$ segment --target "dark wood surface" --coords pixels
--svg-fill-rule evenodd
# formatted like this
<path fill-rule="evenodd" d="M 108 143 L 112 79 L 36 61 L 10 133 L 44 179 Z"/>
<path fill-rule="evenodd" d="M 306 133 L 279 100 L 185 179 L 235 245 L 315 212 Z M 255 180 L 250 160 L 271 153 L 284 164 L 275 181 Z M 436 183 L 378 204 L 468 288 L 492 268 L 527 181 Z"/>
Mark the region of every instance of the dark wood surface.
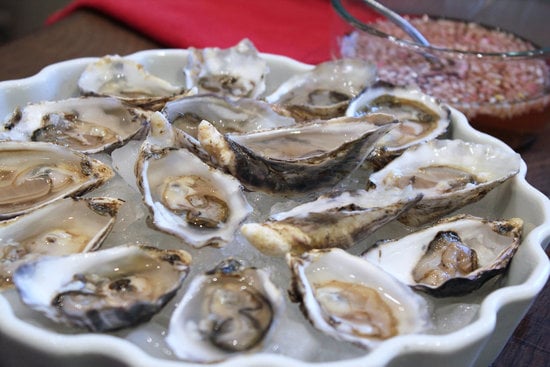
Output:
<path fill-rule="evenodd" d="M 63 20 L 25 37 L 0 46 L 0 80 L 16 79 L 31 76 L 50 64 L 68 59 L 91 56 L 100 56 L 117 53 L 123 55 L 146 49 L 166 47 L 100 14 L 90 11 L 79 10 Z M 550 359 L 550 287 L 545 287 L 493 365 L 494 367 L 515 366 L 526 366 L 537 367 L 548 366 Z M 550 195 L 550 125 L 530 147 L 521 153 L 528 166 L 527 179 L 531 184 L 546 195 Z"/>

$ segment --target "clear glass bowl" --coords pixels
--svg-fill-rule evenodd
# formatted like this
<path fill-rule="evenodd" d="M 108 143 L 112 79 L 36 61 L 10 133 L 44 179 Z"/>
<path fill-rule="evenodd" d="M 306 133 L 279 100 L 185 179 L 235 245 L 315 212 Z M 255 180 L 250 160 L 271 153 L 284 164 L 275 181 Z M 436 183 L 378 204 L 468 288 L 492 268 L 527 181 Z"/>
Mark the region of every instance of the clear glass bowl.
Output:
<path fill-rule="evenodd" d="M 432 45 L 424 46 L 415 42 L 388 20 L 372 10 L 361 0 L 331 0 L 336 15 L 333 24 L 333 40 L 332 51 L 334 57 L 357 57 L 369 60 L 378 65 L 380 78 L 400 85 L 413 85 L 453 106 L 465 114 L 476 129 L 486 132 L 504 141 L 514 148 L 519 149 L 526 147 L 550 121 L 550 21 L 550 0 L 408 0 L 385 0 L 380 2 L 405 17 L 419 29 Z"/>

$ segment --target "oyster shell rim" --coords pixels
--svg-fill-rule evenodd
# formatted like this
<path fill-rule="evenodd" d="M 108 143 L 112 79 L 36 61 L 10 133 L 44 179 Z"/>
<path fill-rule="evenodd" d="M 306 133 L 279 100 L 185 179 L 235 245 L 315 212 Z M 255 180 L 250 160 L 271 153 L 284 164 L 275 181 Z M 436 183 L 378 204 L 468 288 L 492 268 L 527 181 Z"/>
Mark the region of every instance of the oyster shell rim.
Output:
<path fill-rule="evenodd" d="M 428 227 L 419 229 L 407 235 L 397 239 L 381 240 L 363 252 L 361 257 L 383 268 L 385 268 L 378 262 L 371 261 L 370 257 L 375 257 L 375 253 L 380 254 L 380 247 L 398 242 L 419 237 L 421 234 L 448 227 L 459 221 L 468 221 L 477 222 L 481 225 L 490 227 L 491 231 L 511 240 L 510 244 L 493 253 L 493 262 L 482 264 L 475 270 L 467 274 L 453 277 L 438 285 L 432 285 L 416 282 L 408 276 L 395 276 L 412 288 L 426 293 L 438 298 L 463 296 L 475 291 L 480 288 L 491 279 L 506 272 L 514 255 L 522 244 L 523 222 L 520 218 L 498 219 L 488 219 L 466 214 L 458 214 L 453 216 L 442 218 Z M 415 269 L 412 267 L 406 270 Z"/>
<path fill-rule="evenodd" d="M 92 157 L 63 146 L 47 142 L 30 142 L 8 141 L 1 141 L 0 152 L 7 145 L 15 147 L 21 146 L 22 147 L 31 146 L 41 151 L 48 150 L 56 151 L 56 154 L 61 154 L 70 156 L 76 160 L 80 160 L 79 164 L 82 176 L 90 176 L 88 180 L 73 184 L 70 190 L 59 192 L 47 199 L 42 199 L 37 203 L 31 206 L 24 207 L 10 212 L 5 212 L 0 214 L 0 220 L 11 218 L 45 206 L 55 200 L 68 196 L 80 196 L 104 184 L 112 178 L 115 174 L 113 169 L 108 165 Z"/>

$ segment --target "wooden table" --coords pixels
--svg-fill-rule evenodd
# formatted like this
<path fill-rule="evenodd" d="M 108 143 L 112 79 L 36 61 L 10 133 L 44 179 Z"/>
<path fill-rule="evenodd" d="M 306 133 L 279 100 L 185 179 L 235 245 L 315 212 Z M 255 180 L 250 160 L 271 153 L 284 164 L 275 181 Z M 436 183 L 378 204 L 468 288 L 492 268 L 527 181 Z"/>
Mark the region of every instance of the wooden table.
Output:
<path fill-rule="evenodd" d="M 79 57 L 98 56 L 117 53 L 123 55 L 146 49 L 167 47 L 95 12 L 80 10 L 60 22 L 13 42 L 0 46 L 0 80 L 6 80 L 27 77 L 36 73 L 45 66 L 56 62 Z M 494 367 L 512 366 L 516 367 L 523 366 L 538 367 L 547 366 L 550 360 L 550 288 L 546 287 L 537 299 L 528 313 L 522 321 L 498 358 L 494 363 Z M 535 187 L 546 195 L 550 195 L 550 151 L 548 147 L 550 140 L 550 125 L 529 149 L 521 153 L 528 166 L 527 180 Z"/>

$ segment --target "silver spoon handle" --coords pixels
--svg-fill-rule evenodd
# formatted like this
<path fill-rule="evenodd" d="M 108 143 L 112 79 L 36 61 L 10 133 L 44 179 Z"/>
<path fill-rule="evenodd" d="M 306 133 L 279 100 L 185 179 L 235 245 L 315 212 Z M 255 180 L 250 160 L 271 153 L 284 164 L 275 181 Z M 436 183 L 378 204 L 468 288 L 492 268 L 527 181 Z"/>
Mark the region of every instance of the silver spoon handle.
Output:
<path fill-rule="evenodd" d="M 424 46 L 430 46 L 430 44 L 422 34 L 404 18 L 397 13 L 388 8 L 381 4 L 377 1 L 373 0 L 363 0 L 364 4 L 365 3 L 374 10 L 387 18 L 402 29 L 414 40 Z"/>

